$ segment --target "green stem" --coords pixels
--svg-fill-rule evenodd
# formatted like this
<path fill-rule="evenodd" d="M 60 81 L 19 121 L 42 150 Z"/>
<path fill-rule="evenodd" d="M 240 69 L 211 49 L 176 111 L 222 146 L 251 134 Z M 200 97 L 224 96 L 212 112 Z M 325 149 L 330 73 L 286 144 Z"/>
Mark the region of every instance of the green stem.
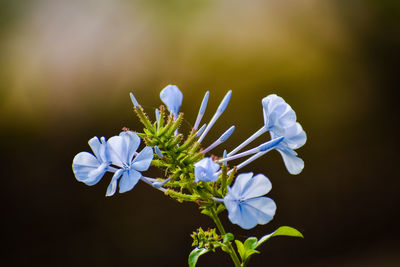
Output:
<path fill-rule="evenodd" d="M 212 218 L 221 234 L 224 235 L 226 234 L 225 230 L 219 218 L 214 209 L 215 208 L 211 208 Z M 229 241 L 227 245 L 230 251 L 229 253 L 236 267 L 240 267 L 242 266 L 238 257 L 235 251 L 230 242 Z"/>

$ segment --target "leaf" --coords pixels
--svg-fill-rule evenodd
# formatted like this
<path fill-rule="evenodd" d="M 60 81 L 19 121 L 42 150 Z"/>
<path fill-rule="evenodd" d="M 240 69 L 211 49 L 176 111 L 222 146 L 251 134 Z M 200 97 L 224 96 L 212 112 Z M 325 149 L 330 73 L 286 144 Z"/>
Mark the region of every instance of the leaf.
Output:
<path fill-rule="evenodd" d="M 188 260 L 189 267 L 193 267 L 195 266 L 197 262 L 199 257 L 204 254 L 208 252 L 209 251 L 205 248 L 195 248 L 190 254 Z"/>
<path fill-rule="evenodd" d="M 287 226 L 282 226 L 283 227 L 279 227 L 277 230 L 270 234 L 264 236 L 259 240 L 254 248 L 256 248 L 272 237 L 277 236 L 286 236 L 299 237 L 304 238 L 302 234 L 297 230 L 291 227 Z"/>
<path fill-rule="evenodd" d="M 238 240 L 235 240 L 235 241 L 237 248 L 239 254 L 242 260 L 244 259 L 245 254 L 245 250 L 244 246 L 242 242 Z"/>
<path fill-rule="evenodd" d="M 256 253 L 260 253 L 260 252 L 254 249 L 257 243 L 258 239 L 254 237 L 249 237 L 244 243 L 244 244 L 238 240 L 235 240 L 238 250 L 240 256 L 242 260 L 242 262 L 248 262 L 249 259 L 251 255 Z"/>
<path fill-rule="evenodd" d="M 251 249 L 247 249 L 245 252 L 244 258 L 243 260 L 244 262 L 248 262 L 248 261 L 250 258 L 250 256 L 256 253 L 259 254 L 260 252 L 256 250 Z"/>
<path fill-rule="evenodd" d="M 224 243 L 226 243 L 232 241 L 234 239 L 234 235 L 231 233 L 227 233 L 224 235 L 223 242 Z"/>
<path fill-rule="evenodd" d="M 251 250 L 255 248 L 257 244 L 258 239 L 255 237 L 250 237 L 244 242 L 244 246 L 246 250 L 250 249 Z"/>

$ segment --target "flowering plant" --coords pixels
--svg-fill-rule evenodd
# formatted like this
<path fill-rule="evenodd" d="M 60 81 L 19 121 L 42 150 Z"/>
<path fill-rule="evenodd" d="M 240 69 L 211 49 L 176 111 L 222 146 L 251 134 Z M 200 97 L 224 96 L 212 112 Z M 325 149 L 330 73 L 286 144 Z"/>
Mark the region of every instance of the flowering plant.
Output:
<path fill-rule="evenodd" d="M 184 116 L 179 111 L 183 98 L 181 91 L 175 85 L 169 85 L 161 91 L 160 96 L 166 107 L 162 105 L 155 113 L 155 121 L 152 122 L 132 93 L 130 94 L 135 112 L 144 126 L 143 132 L 134 132 L 126 128 L 117 136 L 111 137 L 108 141 L 103 137 L 90 139 L 89 144 L 94 154 L 83 152 L 78 153 L 73 160 L 72 167 L 77 180 L 91 186 L 99 182 L 107 171 L 113 174 L 105 196 L 113 196 L 119 187 L 119 193 L 130 191 L 140 180 L 179 202 L 196 202 L 202 213 L 208 216 L 215 222 L 217 229 L 204 230 L 200 228 L 192 234 L 194 250 L 190 253 L 188 261 L 189 266 L 195 266 L 201 255 L 219 248 L 230 255 L 235 266 L 246 266 L 252 254 L 259 253 L 256 249 L 271 237 L 280 235 L 302 237 L 301 233 L 292 227 L 284 226 L 271 233 L 260 238 L 250 237 L 243 242 L 235 238 L 233 234 L 226 232 L 219 218 L 220 213 L 227 209 L 229 221 L 245 229 L 250 229 L 259 224 L 263 225 L 272 220 L 276 210 L 276 203 L 265 195 L 271 190 L 272 184 L 264 174 L 237 173 L 242 168 L 271 150 L 277 150 L 281 155 L 288 171 L 292 174 L 299 174 L 304 166 L 303 160 L 299 158 L 294 150 L 304 145 L 306 139 L 306 135 L 300 124 L 296 121 L 296 115 L 292 108 L 279 96 L 272 94 L 262 99 L 264 125 L 250 137 L 230 152 L 226 152 L 220 157 L 212 155 L 207 157 L 208 152 L 228 139 L 236 127 L 232 126 L 208 147 L 202 148 L 203 140 L 218 119 L 226 109 L 231 97 L 231 90 L 226 94 L 209 123 L 199 127 L 209 99 L 209 91 L 205 94 L 194 126 L 186 138 L 178 131 Z M 270 132 L 271 140 L 241 153 L 239 151 L 266 132 Z M 151 165 L 165 170 L 165 178 L 152 178 L 142 175 Z M 251 156 L 232 168 L 228 166 L 228 161 L 248 156 Z M 146 146 L 138 153 L 141 139 Z"/>

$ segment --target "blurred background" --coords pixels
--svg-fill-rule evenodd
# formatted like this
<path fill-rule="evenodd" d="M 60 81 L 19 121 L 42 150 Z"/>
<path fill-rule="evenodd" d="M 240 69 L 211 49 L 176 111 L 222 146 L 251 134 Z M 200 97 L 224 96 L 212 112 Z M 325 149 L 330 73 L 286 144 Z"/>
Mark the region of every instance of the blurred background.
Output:
<path fill-rule="evenodd" d="M 2 266 L 186 266 L 191 243 L 190 233 L 199 227 L 213 227 L 211 220 L 199 213 L 196 204 L 179 204 L 140 182 L 132 191 L 108 198 L 104 196 L 110 177 L 106 176 L 98 185 L 89 187 L 75 180 L 71 167 L 72 159 L 79 151 L 90 151 L 87 141 L 94 136 L 110 137 L 119 133 L 123 126 L 138 130 L 143 129 L 134 114 L 128 93 L 132 91 L 151 117 L 160 104 L 159 91 L 168 84 L 176 84 L 184 94 L 182 110 L 186 119 L 182 132 L 188 131 L 193 123 L 205 91 L 210 90 L 211 95 L 205 121 L 209 120 L 227 90 L 233 90 L 232 100 L 227 110 L 204 141 L 207 146 L 231 125 L 236 125 L 236 131 L 227 143 L 214 151 L 218 156 L 226 148 L 231 149 L 262 126 L 261 99 L 272 92 L 280 95 L 292 106 L 308 136 L 307 144 L 297 151 L 307 164 L 299 176 L 289 176 L 278 153 L 272 152 L 243 169 L 267 175 L 274 186 L 269 195 L 278 204 L 277 214 L 271 223 L 246 231 L 229 222 L 225 213 L 221 216 L 227 229 L 243 240 L 250 236 L 260 237 L 282 225 L 291 225 L 304 233 L 305 240 L 282 237 L 270 240 L 252 260 L 249 266 L 400 266 L 399 222 L 398 136 L 397 132 L 399 89 L 398 66 L 400 1 L 328 1 L 306 0 L 295 1 L 181 0 L 114 1 L 100 0 L 61 1 L 55 0 L 10 1 L 2 0 L 0 10 L 0 122 L 2 181 Z M 230 258 L 221 252 L 202 255 L 197 266 L 230 266 Z"/>

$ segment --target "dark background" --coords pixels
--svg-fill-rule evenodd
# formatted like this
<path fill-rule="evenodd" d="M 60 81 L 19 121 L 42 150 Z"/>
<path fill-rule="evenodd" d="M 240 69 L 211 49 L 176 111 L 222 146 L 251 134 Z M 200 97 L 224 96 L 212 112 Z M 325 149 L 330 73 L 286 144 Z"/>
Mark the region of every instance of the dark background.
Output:
<path fill-rule="evenodd" d="M 125 126 L 140 131 L 141 127 L 132 110 L 128 94 L 132 90 L 151 116 L 160 103 L 159 92 L 166 84 L 177 84 L 184 94 L 182 110 L 185 114 L 184 132 L 194 122 L 204 91 L 210 90 L 211 95 L 205 120 L 209 120 L 226 91 L 233 90 L 231 104 L 205 140 L 206 146 L 234 123 L 237 129 L 228 142 L 214 151 L 218 156 L 225 147 L 229 150 L 262 126 L 261 98 L 271 93 L 279 94 L 292 106 L 308 136 L 307 144 L 297 151 L 305 162 L 305 170 L 298 176 L 289 176 L 278 153 L 272 152 L 242 170 L 266 174 L 274 184 L 269 196 L 276 201 L 278 208 L 275 218 L 269 224 L 246 231 L 229 223 L 225 212 L 221 217 L 227 229 L 243 240 L 250 236 L 261 236 L 284 224 L 296 227 L 305 235 L 305 240 L 282 237 L 270 240 L 251 261 L 250 266 L 400 266 L 399 226 L 398 123 L 399 1 L 142 1 L 0 1 L 0 122 L 2 182 L 1 266 L 185 266 L 191 247 L 190 233 L 200 226 L 204 228 L 214 226 L 208 218 L 200 214 L 194 204 L 179 204 L 140 182 L 132 191 L 108 198 L 104 196 L 110 177 L 106 176 L 98 185 L 90 187 L 76 181 L 70 165 L 75 154 L 89 149 L 87 142 L 93 136 L 114 136 Z M 230 266 L 230 258 L 221 252 L 202 255 L 197 266 Z"/>

